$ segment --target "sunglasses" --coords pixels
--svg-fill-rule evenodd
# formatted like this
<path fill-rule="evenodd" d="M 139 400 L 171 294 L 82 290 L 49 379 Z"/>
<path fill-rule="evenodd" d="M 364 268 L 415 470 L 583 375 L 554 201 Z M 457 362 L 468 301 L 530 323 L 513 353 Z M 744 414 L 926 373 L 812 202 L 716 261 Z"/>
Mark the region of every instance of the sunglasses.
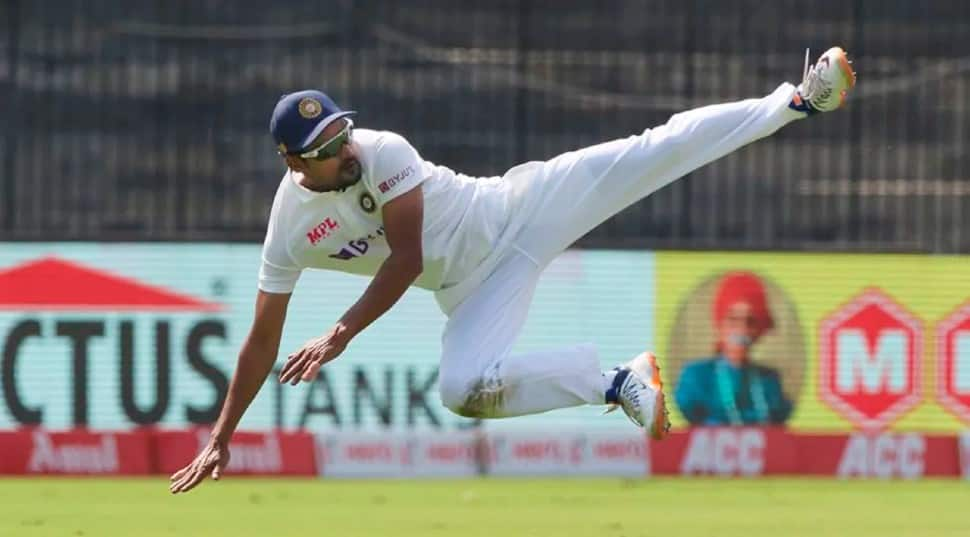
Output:
<path fill-rule="evenodd" d="M 344 128 L 333 137 L 316 148 L 298 155 L 302 158 L 323 161 L 337 156 L 344 145 L 352 141 L 353 122 L 348 119 Z"/>

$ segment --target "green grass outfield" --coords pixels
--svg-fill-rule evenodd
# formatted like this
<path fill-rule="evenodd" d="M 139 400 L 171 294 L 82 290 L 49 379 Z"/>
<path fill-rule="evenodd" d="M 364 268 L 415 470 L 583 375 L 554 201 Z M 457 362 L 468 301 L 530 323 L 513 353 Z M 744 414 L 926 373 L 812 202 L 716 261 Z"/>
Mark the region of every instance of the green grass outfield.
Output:
<path fill-rule="evenodd" d="M 0 480 L 0 536 L 238 536 L 242 535 L 359 536 L 563 537 L 704 536 L 806 536 L 899 537 L 970 536 L 970 483 L 955 481 L 847 481 L 802 479 L 721 480 L 717 479 L 507 479 L 395 481 L 337 481 L 229 478 L 217 483 L 208 482 L 186 495 L 170 496 L 165 478 L 132 480 L 37 478 Z"/>

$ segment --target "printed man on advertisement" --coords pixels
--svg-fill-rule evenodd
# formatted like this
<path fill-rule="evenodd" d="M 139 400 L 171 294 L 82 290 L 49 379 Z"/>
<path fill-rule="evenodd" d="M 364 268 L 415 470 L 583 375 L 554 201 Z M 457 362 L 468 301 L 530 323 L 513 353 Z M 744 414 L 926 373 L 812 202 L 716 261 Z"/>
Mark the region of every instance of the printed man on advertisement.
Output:
<path fill-rule="evenodd" d="M 720 281 L 712 305 L 711 312 L 715 333 L 715 356 L 688 364 L 682 371 L 675 393 L 676 402 L 686 419 L 693 425 L 743 425 L 784 423 L 792 411 L 792 404 L 785 397 L 778 372 L 771 368 L 753 363 L 751 359 L 751 349 L 764 334 L 772 329 L 774 325 L 763 284 L 757 276 L 748 272 L 727 273 Z"/>
<path fill-rule="evenodd" d="M 439 389 L 443 404 L 462 417 L 504 418 L 587 404 L 621 408 L 634 423 L 659 440 L 670 428 L 655 356 L 646 351 L 609 371 L 602 371 L 595 347 L 586 344 L 517 355 L 511 355 L 541 273 L 557 255 L 608 217 L 697 168 L 771 134 L 792 121 L 839 109 L 856 79 L 843 49 L 834 46 L 809 68 L 807 55 L 800 86 L 784 83 L 766 97 L 704 107 L 675 115 L 665 124 L 636 135 L 513 167 L 501 177 L 473 178 L 424 160 L 406 139 L 392 132 L 354 128 L 350 111 L 343 111 L 324 93 L 310 89 L 282 96 L 269 122 L 271 133 L 288 169 L 274 199 L 265 240 L 253 326 L 241 350 L 236 371 L 209 445 L 186 467 L 172 476 L 171 492 L 187 492 L 209 475 L 218 479 L 229 458 L 228 443 L 240 419 L 267 377 L 277 356 L 287 305 L 302 270 L 309 268 L 337 270 L 374 277 L 361 298 L 326 332 L 289 356 L 280 374 L 280 383 L 313 382 L 322 366 L 340 355 L 356 335 L 391 308 L 411 285 L 431 290 L 448 318 L 442 338 Z"/>

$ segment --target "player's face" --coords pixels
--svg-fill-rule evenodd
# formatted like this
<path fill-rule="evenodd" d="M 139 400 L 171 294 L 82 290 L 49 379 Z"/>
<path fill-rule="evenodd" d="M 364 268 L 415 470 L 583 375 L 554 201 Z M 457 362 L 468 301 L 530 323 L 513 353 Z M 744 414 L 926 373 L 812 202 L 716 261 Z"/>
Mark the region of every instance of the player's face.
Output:
<path fill-rule="evenodd" d="M 351 186 L 360 180 L 362 169 L 352 142 L 353 124 L 345 118 L 335 121 L 328 125 L 301 156 L 299 169 L 313 184 L 319 186 L 323 190 L 337 189 Z"/>

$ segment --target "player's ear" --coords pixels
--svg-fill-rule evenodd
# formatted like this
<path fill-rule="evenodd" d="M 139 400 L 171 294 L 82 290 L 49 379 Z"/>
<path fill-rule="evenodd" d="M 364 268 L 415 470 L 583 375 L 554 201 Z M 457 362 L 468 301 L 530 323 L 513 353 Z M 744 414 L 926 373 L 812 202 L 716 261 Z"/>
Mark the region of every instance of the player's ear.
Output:
<path fill-rule="evenodd" d="M 308 168 L 306 164 L 305 160 L 295 155 L 285 155 L 284 158 L 286 163 L 289 168 L 293 170 L 301 173 L 306 172 Z"/>

